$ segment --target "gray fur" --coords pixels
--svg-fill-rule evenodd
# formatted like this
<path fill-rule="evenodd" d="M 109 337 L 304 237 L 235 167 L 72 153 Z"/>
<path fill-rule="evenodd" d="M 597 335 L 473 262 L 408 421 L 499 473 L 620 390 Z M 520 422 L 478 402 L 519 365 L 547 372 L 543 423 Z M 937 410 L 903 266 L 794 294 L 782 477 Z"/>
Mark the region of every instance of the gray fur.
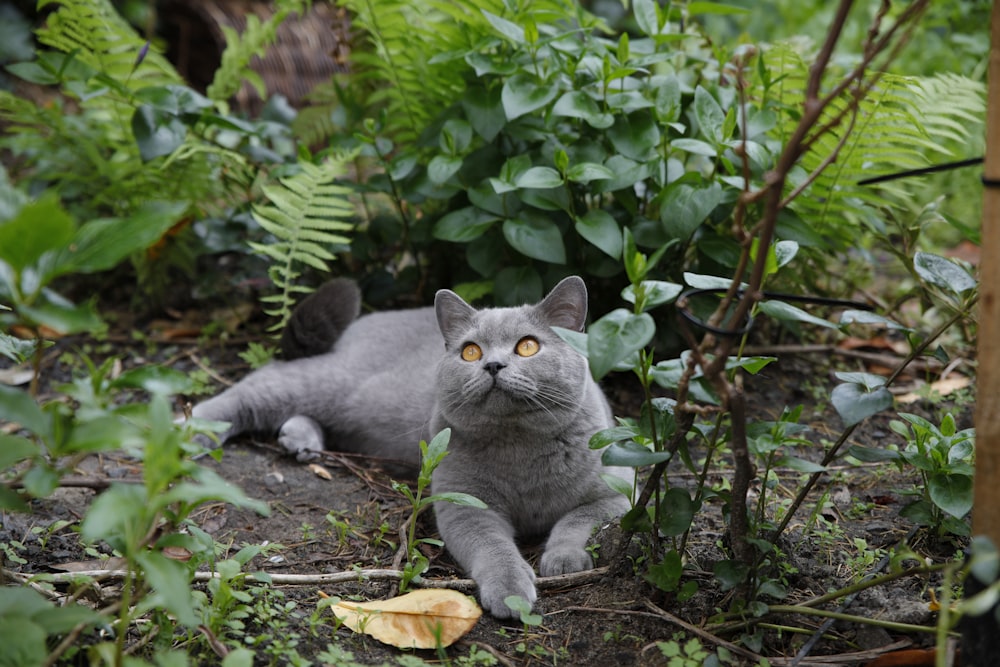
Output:
<path fill-rule="evenodd" d="M 582 280 L 573 276 L 561 282 L 543 302 L 533 306 L 476 310 L 447 289 L 439 292 L 433 308 L 366 315 L 349 326 L 327 355 L 269 364 L 221 395 L 195 407 L 194 416 L 233 422 L 229 435 L 245 431 L 279 431 L 279 442 L 302 458 L 322 445 L 397 459 L 416 467 L 419 463 L 418 441 L 449 427 L 452 431 L 449 453 L 433 474 L 433 493 L 457 491 L 473 494 L 489 505 L 486 510 L 446 503 L 435 504 L 439 530 L 450 553 L 477 583 L 483 607 L 497 617 L 514 618 L 518 615 L 502 602 L 514 594 L 535 602 L 534 572 L 518 551 L 516 541 L 547 538 L 539 566 L 542 577 L 591 568 L 593 563 L 584 546 L 595 526 L 627 510 L 627 500 L 607 487 L 600 474 L 609 472 L 630 479 L 626 470 L 603 468 L 599 453 L 588 448 L 590 435 L 613 424 L 611 410 L 582 357 L 556 335 L 551 326 L 582 330 L 586 316 L 587 292 Z M 524 337 L 534 337 L 541 346 L 534 356 L 520 357 L 514 349 Z M 467 343 L 475 343 L 482 351 L 482 358 L 466 362 L 460 353 Z"/>

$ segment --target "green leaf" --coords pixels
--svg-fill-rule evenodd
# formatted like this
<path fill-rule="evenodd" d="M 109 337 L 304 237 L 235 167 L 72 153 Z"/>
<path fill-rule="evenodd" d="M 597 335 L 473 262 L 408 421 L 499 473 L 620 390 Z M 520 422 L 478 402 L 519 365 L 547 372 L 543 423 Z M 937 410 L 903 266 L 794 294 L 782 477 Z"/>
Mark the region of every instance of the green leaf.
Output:
<path fill-rule="evenodd" d="M 965 292 L 976 288 L 978 284 L 974 277 L 964 268 L 956 262 L 948 258 L 924 252 L 917 252 L 914 257 L 914 268 L 922 279 L 938 287 L 960 296 Z"/>
<path fill-rule="evenodd" d="M 30 306 L 23 306 L 19 308 L 21 315 L 27 318 L 35 324 L 43 325 L 62 334 L 67 334 L 100 330 L 105 325 L 97 313 L 92 303 L 88 303 L 77 305 L 68 304 L 62 301 L 55 302 L 51 300 Z"/>
<path fill-rule="evenodd" d="M 556 224 L 540 216 L 534 215 L 522 215 L 521 217 L 505 220 L 503 224 L 503 233 L 509 245 L 525 256 L 555 264 L 566 264 L 566 253 L 561 231 Z"/>
<path fill-rule="evenodd" d="M 427 174 L 430 181 L 437 185 L 443 185 L 448 181 L 461 169 L 463 162 L 463 158 L 459 156 L 438 155 L 431 159 L 427 168 Z"/>
<path fill-rule="evenodd" d="M 462 105 L 465 111 L 465 115 L 474 130 L 488 143 L 494 140 L 506 124 L 507 120 L 501 97 L 501 88 L 497 86 L 485 89 L 470 85 L 462 99 Z"/>
<path fill-rule="evenodd" d="M 77 230 L 69 247 L 62 251 L 52 270 L 59 274 L 73 272 L 89 273 L 107 270 L 116 266 L 134 252 L 147 248 L 162 238 L 182 217 L 187 207 L 185 203 L 150 202 L 145 204 L 131 215 L 125 218 L 102 218 L 88 221 Z"/>
<path fill-rule="evenodd" d="M 606 129 L 614 123 L 614 118 L 612 114 L 601 111 L 594 99 L 582 91 L 569 91 L 558 99 L 552 110 L 553 115 L 583 119 L 591 126 L 596 129 Z"/>
<path fill-rule="evenodd" d="M 615 176 L 611 169 L 596 163 L 579 163 L 569 168 L 566 173 L 567 179 L 573 182 L 582 183 L 588 183 L 594 180 L 601 180 L 610 179 Z"/>
<path fill-rule="evenodd" d="M 542 280 L 535 268 L 531 266 L 514 266 L 502 269 L 496 276 L 494 283 L 494 293 L 498 301 L 498 305 L 511 306 L 537 302 L 542 298 L 543 285 Z"/>
<path fill-rule="evenodd" d="M 25 438 L 12 435 L 0 434 L 0 470 L 8 468 L 21 460 L 39 455 L 41 451 L 38 445 L 31 441 Z M 7 414 L 4 410 L 5 418 L 7 420 Z"/>
<path fill-rule="evenodd" d="M 481 11 L 493 28 L 502 36 L 516 44 L 525 44 L 525 32 L 522 27 L 508 20 L 495 15 L 483 9 Z"/>
<path fill-rule="evenodd" d="M 112 387 L 141 389 L 154 394 L 173 395 L 191 392 L 194 383 L 189 376 L 174 369 L 160 366 L 149 365 L 139 367 L 125 371 L 112 382 Z"/>
<path fill-rule="evenodd" d="M 750 12 L 749 8 L 721 3 L 714 1 L 696 1 L 688 3 L 686 7 L 687 11 L 692 15 L 705 15 L 709 14 L 720 15 L 725 15 L 746 14 Z"/>
<path fill-rule="evenodd" d="M 47 633 L 40 625 L 22 616 L 6 615 L 0 617 L 0 645 L 4 646 L 4 653 L 3 664 L 15 667 L 44 664 L 48 655 L 48 651 L 46 643 Z"/>
<path fill-rule="evenodd" d="M 877 413 L 892 407 L 893 403 L 893 398 L 890 392 L 883 386 L 868 392 L 864 386 L 851 382 L 836 386 L 831 394 L 831 402 L 844 422 L 845 426 L 850 427 Z"/>
<path fill-rule="evenodd" d="M 728 591 L 738 586 L 744 582 L 749 572 L 749 566 L 732 560 L 717 561 L 713 567 L 713 573 L 720 583 L 720 587 L 722 591 Z"/>
<path fill-rule="evenodd" d="M 725 138 L 722 132 L 722 127 L 725 121 L 725 113 L 714 97 L 704 87 L 699 86 L 695 89 L 693 111 L 701 134 L 713 144 L 717 146 L 722 143 Z"/>
<path fill-rule="evenodd" d="M 621 257 L 623 241 L 621 229 L 612 215 L 603 209 L 591 209 L 583 216 L 575 219 L 575 229 L 579 235 L 612 258 L 618 261 Z"/>
<path fill-rule="evenodd" d="M 37 200 L 24 204 L 14 218 L 0 223 L 0 258 L 19 273 L 39 260 L 44 253 L 61 249 L 70 243 L 75 230 L 74 221 L 62 207 L 57 196 L 52 192 L 48 192 Z"/>
<path fill-rule="evenodd" d="M 169 155 L 182 145 L 187 135 L 188 128 L 183 121 L 174 114 L 157 109 L 149 105 L 142 105 L 133 112 L 131 126 L 143 161 L 149 161 L 159 157 Z"/>
<path fill-rule="evenodd" d="M 550 103 L 559 93 L 558 87 L 547 83 L 539 83 L 535 77 L 520 72 L 509 78 L 505 83 L 502 90 L 501 99 L 507 119 L 512 120 L 541 108 Z"/>
<path fill-rule="evenodd" d="M 590 439 L 588 445 L 590 449 L 600 449 L 606 447 L 611 444 L 632 439 L 636 437 L 638 433 L 636 429 L 630 426 L 617 426 L 596 432 Z"/>
<path fill-rule="evenodd" d="M 528 169 L 518 177 L 515 183 L 518 188 L 537 188 L 542 189 L 558 187 L 563 184 L 562 176 L 554 169 L 550 167 L 536 166 Z"/>
<path fill-rule="evenodd" d="M 928 482 L 929 495 L 933 503 L 942 510 L 955 517 L 961 519 L 971 510 L 973 502 L 973 484 L 971 476 L 955 474 L 944 472 L 937 472 L 930 475 Z"/>
<path fill-rule="evenodd" d="M 648 36 L 652 37 L 658 35 L 660 31 L 658 12 L 658 3 L 654 0 L 634 0 L 633 5 L 633 12 L 637 25 L 641 32 Z"/>
<path fill-rule="evenodd" d="M 873 463 L 899 460 L 900 456 L 898 451 L 886 449 L 872 448 L 864 447 L 857 445 L 852 445 L 847 453 L 860 461 Z"/>
<path fill-rule="evenodd" d="M 445 215 L 436 222 L 433 229 L 433 236 L 440 240 L 463 243 L 468 242 L 479 237 L 484 233 L 500 218 L 496 215 L 492 215 L 474 206 L 470 206 Z"/>
<path fill-rule="evenodd" d="M 683 290 L 683 286 L 671 282 L 655 280 L 645 280 L 640 283 L 645 292 L 644 310 L 647 311 L 664 304 L 673 302 Z M 634 304 L 636 303 L 635 285 L 628 285 L 621 293 L 622 298 L 627 302 Z"/>
<path fill-rule="evenodd" d="M 677 487 L 673 487 L 666 490 L 660 504 L 660 518 L 659 527 L 662 534 L 668 537 L 676 537 L 681 535 L 691 527 L 697 507 L 687 490 Z"/>
<path fill-rule="evenodd" d="M 5 422 L 17 423 L 30 432 L 39 436 L 44 440 L 51 436 L 51 417 L 42 411 L 35 400 L 28 393 L 0 383 L 0 411 Z"/>
<path fill-rule="evenodd" d="M 827 320 L 812 315 L 797 307 L 782 301 L 772 301 L 763 301 L 758 304 L 760 311 L 778 320 L 793 321 L 806 323 L 833 329 L 837 328 L 836 325 Z"/>
<path fill-rule="evenodd" d="M 634 314 L 625 309 L 616 309 L 601 318 L 590 326 L 588 333 L 588 356 L 592 375 L 596 381 L 612 370 L 617 364 L 646 346 L 652 339 L 655 332 L 655 324 L 649 313 Z"/>
<path fill-rule="evenodd" d="M 146 580 L 154 590 L 154 594 L 165 610 L 174 615 L 181 624 L 189 628 L 194 628 L 201 622 L 195 611 L 190 586 L 191 577 L 185 565 L 175 560 L 168 558 L 161 553 L 152 551 L 141 551 L 136 554 L 136 559 L 143 571 Z"/>
<path fill-rule="evenodd" d="M 81 524 L 81 536 L 88 542 L 106 541 L 114 548 L 123 553 L 131 553 L 135 545 L 128 541 L 139 539 L 149 529 L 142 523 L 146 511 L 147 497 L 145 487 L 141 485 L 129 484 L 113 484 L 110 488 L 97 496 L 91 504 Z"/>
<path fill-rule="evenodd" d="M 605 466 L 638 467 L 649 465 L 654 465 L 660 462 L 669 460 L 672 456 L 670 452 L 663 451 L 655 452 L 642 445 L 630 440 L 613 443 L 606 448 L 602 455 L 602 462 Z"/>
<path fill-rule="evenodd" d="M 426 497 L 424 500 L 429 503 L 434 502 L 446 502 L 458 505 L 466 506 L 484 509 L 488 507 L 483 501 L 469 494 L 458 492 L 447 492 L 436 494 Z"/>
<path fill-rule="evenodd" d="M 715 209 L 722 202 L 723 194 L 721 186 L 715 181 L 704 187 L 696 187 L 685 184 L 676 184 L 669 186 L 660 206 L 661 219 L 668 234 L 672 237 L 687 240 Z"/>
<path fill-rule="evenodd" d="M 659 128 L 655 121 L 653 114 L 647 111 L 640 111 L 627 115 L 619 116 L 608 130 L 607 135 L 615 149 L 622 155 L 633 160 L 646 161 L 654 157 L 661 137 Z"/>
<path fill-rule="evenodd" d="M 681 150 L 691 154 L 712 157 L 718 156 L 718 150 L 713 146 L 701 140 L 695 139 L 680 138 L 672 140 L 670 143 L 671 148 Z"/>

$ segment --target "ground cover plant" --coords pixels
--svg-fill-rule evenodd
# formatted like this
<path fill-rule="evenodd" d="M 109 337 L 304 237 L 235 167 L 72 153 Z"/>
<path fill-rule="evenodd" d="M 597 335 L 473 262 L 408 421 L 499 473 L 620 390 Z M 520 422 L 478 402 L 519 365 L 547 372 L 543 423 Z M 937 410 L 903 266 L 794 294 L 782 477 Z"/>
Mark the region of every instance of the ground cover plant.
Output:
<path fill-rule="evenodd" d="M 241 118 L 226 102 L 280 22 L 308 5 L 281 1 L 272 19 L 233 34 L 215 82 L 203 95 L 184 84 L 166 61 L 103 0 L 59 0 L 38 34 L 38 58 L 9 67 L 10 74 L 59 91 L 51 105 L 4 91 L 0 96 L 7 154 L 0 233 L 0 351 L 30 384 L 27 390 L 0 385 L 4 579 L 16 584 L 0 589 L 0 629 L 13 664 L 188 664 L 215 659 L 228 664 L 492 664 L 499 663 L 592 664 L 792 664 L 805 664 L 817 641 L 855 663 L 894 643 L 887 633 L 860 652 L 842 628 L 865 624 L 945 648 L 959 616 L 982 612 L 996 596 L 995 552 L 977 540 L 969 562 L 957 556 L 969 543 L 973 434 L 966 426 L 968 402 L 936 411 L 932 383 L 924 382 L 924 415 L 894 408 L 893 385 L 948 376 L 974 339 L 977 284 L 969 266 L 934 249 L 927 231 L 943 225 L 970 237 L 971 224 L 899 181 L 873 188 L 858 181 L 965 155 L 983 111 L 981 83 L 952 74 L 920 77 L 898 73 L 896 55 L 924 17 L 927 3 L 853 11 L 843 2 L 814 47 L 790 40 L 720 46 L 705 26 L 742 16 L 739 8 L 715 3 L 630 2 L 625 14 L 600 16 L 569 2 L 346 2 L 356 31 L 351 74 L 316 93 L 338 112 L 296 115 L 274 99 L 260 119 Z M 242 261 L 225 275 L 234 285 L 256 275 L 269 319 L 251 329 L 258 344 L 280 329 L 294 300 L 334 268 L 360 277 L 370 303 L 421 301 L 439 285 L 500 304 L 530 301 L 567 273 L 583 274 L 595 293 L 595 316 L 587 334 L 563 333 L 615 393 L 619 424 L 591 440 L 608 462 L 636 468 L 632 510 L 592 548 L 608 569 L 560 583 L 539 614 L 520 607 L 522 627 L 479 624 L 470 648 L 415 655 L 386 651 L 341 632 L 315 587 L 336 584 L 335 596 L 386 596 L 391 588 L 470 585 L 442 580 L 449 565 L 421 512 L 423 487 L 386 483 L 353 459 L 338 458 L 337 494 L 317 485 L 333 475 L 270 460 L 238 466 L 229 452 L 206 458 L 194 437 L 218 426 L 178 420 L 168 396 L 192 396 L 220 374 L 193 351 L 174 356 L 152 339 L 143 352 L 89 349 L 108 339 L 101 310 L 122 318 L 121 307 L 83 297 L 72 281 L 109 271 L 163 301 L 180 276 L 197 291 L 196 266 L 218 266 L 234 254 Z M 868 366 L 832 364 L 836 386 L 816 380 L 814 395 L 794 400 L 765 386 L 787 360 L 776 339 L 876 340 L 897 350 Z M 903 483 L 898 521 L 912 527 L 888 542 L 837 527 L 837 512 L 868 516 L 879 503 L 831 501 L 846 466 L 865 467 Z M 913 582 L 939 596 L 939 614 L 884 621 L 829 608 L 892 583 Z M 85 509 L 52 521 L 79 469 L 106 473 L 106 456 L 127 480 L 104 483 Z M 844 562 L 829 580 L 797 571 L 794 551 L 813 539 L 836 547 Z M 315 543 L 340 572 L 307 578 L 307 595 L 269 567 L 312 557 Z M 63 576 L 32 563 L 54 543 L 69 545 L 96 567 Z M 986 592 L 949 606 L 970 573 Z M 258 523 L 280 533 L 285 544 L 244 527 Z M 217 517 L 245 526 L 225 537 Z M 864 267 L 870 257 L 893 258 L 887 268 Z M 891 270 L 907 292 L 880 281 Z M 258 345 L 248 355 L 257 364 L 270 353 Z M 368 491 L 350 492 L 351 470 Z M 148 364 L 156 356 L 184 373 Z M 286 476 L 314 499 L 292 492 Z M 210 328 L 198 345 L 214 348 Z"/>

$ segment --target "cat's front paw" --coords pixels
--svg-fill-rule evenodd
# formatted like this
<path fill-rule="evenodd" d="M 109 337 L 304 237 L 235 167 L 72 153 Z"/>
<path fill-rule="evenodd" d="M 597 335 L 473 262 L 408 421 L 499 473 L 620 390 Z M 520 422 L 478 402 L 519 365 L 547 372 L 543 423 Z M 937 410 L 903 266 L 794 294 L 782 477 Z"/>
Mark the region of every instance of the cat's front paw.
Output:
<path fill-rule="evenodd" d="M 322 428 L 311 418 L 303 416 L 294 416 L 282 424 L 278 436 L 278 443 L 289 453 L 294 455 L 299 462 L 309 462 L 318 458 L 320 453 L 324 448 L 324 439 Z"/>
<path fill-rule="evenodd" d="M 509 596 L 519 596 L 533 605 L 537 597 L 535 586 L 535 574 L 529 565 L 521 559 L 520 562 L 501 567 L 492 568 L 490 573 L 476 579 L 479 590 L 480 603 L 485 610 L 493 616 L 499 619 L 519 619 L 519 613 L 506 605 L 504 601 Z"/>
<path fill-rule="evenodd" d="M 549 548 L 543 554 L 539 564 L 539 571 L 542 576 L 552 576 L 593 569 L 593 560 L 590 554 L 582 548 L 566 547 L 564 548 Z"/>

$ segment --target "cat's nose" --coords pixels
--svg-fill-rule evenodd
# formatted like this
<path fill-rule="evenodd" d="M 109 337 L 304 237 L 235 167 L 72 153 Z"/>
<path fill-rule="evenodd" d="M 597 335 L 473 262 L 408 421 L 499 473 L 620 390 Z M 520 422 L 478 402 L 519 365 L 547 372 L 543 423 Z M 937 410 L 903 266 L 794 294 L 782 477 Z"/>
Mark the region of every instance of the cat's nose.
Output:
<path fill-rule="evenodd" d="M 493 361 L 495 362 L 489 362 L 484 365 L 485 370 L 495 377 L 499 372 L 506 365 L 499 362 Z"/>

